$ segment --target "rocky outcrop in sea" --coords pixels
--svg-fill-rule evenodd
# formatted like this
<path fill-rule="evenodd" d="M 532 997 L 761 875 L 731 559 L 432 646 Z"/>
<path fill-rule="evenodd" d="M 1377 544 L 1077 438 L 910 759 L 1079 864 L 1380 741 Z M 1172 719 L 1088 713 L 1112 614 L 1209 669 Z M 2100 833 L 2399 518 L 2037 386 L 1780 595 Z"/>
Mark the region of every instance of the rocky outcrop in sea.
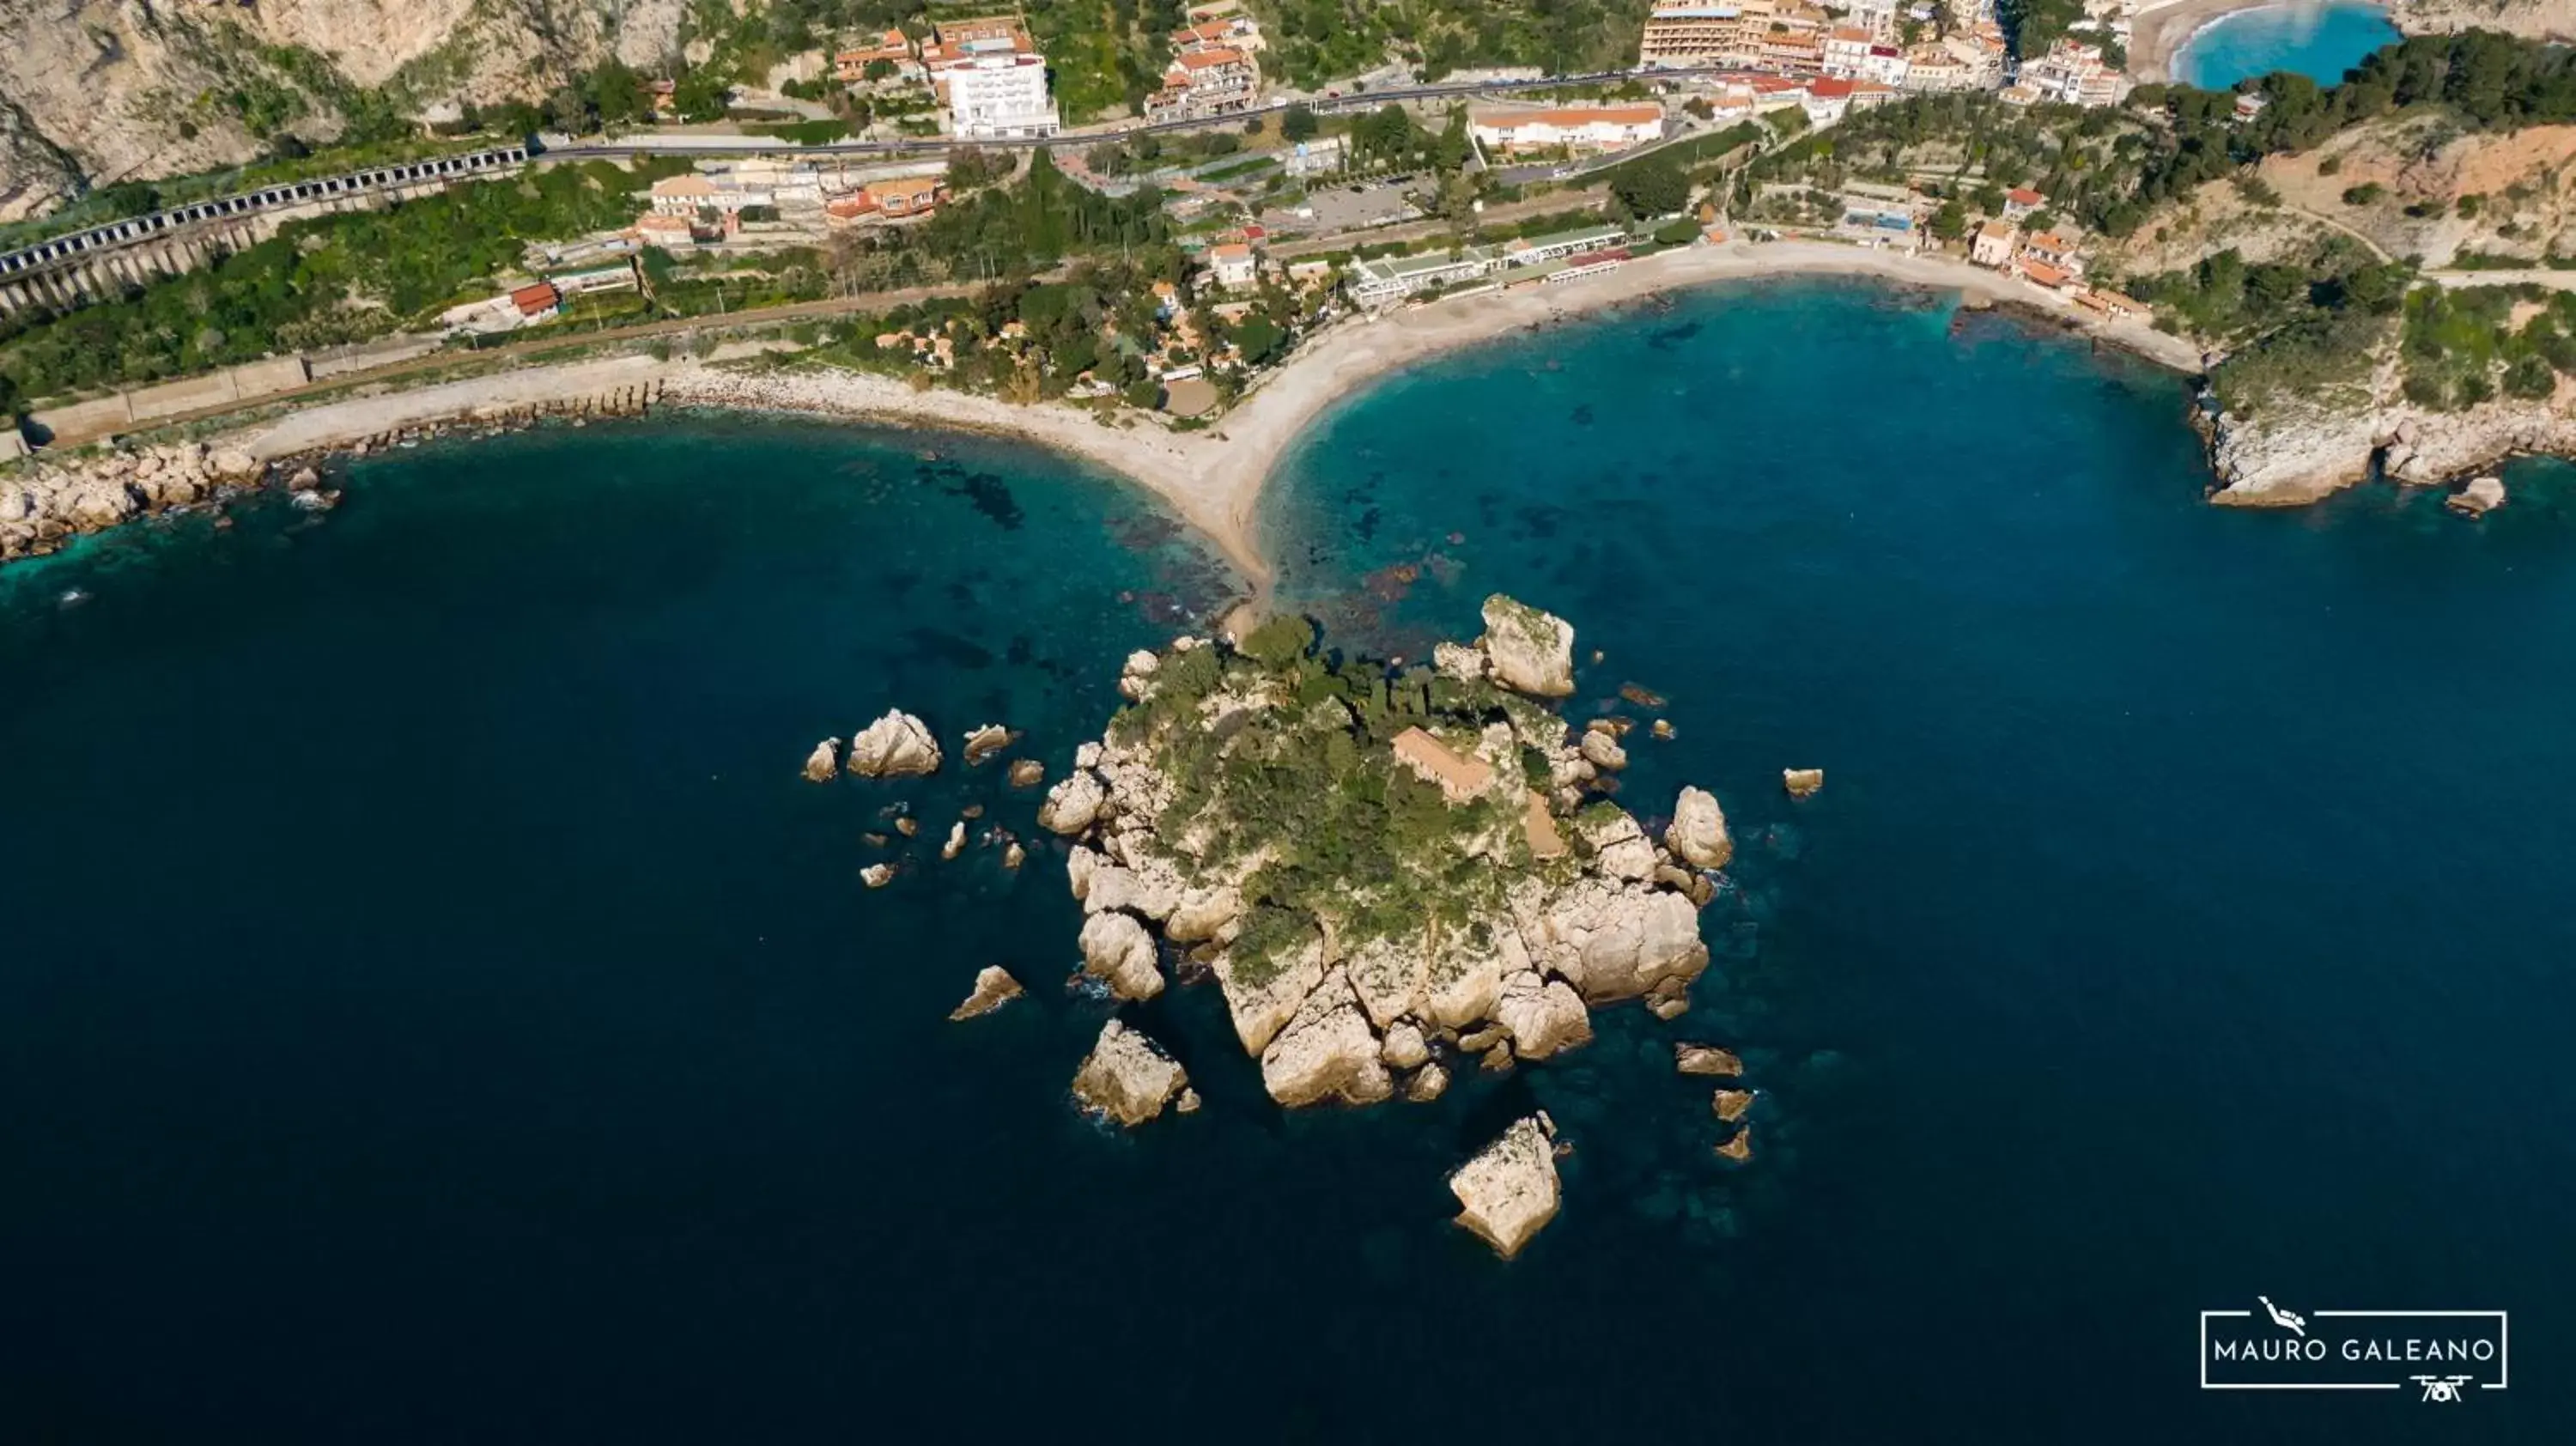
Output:
<path fill-rule="evenodd" d="M 1640 999 L 1670 1018 L 1710 960 L 1697 917 L 1732 846 L 1714 796 L 1685 789 L 1660 840 L 1601 792 L 1613 732 L 1576 732 L 1540 701 L 1571 694 L 1574 629 L 1564 620 L 1499 595 L 1485 605 L 1486 634 L 1473 645 L 1442 644 L 1431 669 L 1319 656 L 1311 628 L 1295 618 L 1263 626 L 1232 647 L 1191 638 L 1128 659 L 1120 683 L 1129 703 L 1046 794 L 1039 821 L 1070 841 L 1068 884 L 1086 913 L 1079 940 L 1085 970 L 1121 1000 L 1148 1000 L 1167 988 L 1166 957 L 1217 987 L 1236 1037 L 1272 1099 L 1289 1108 L 1438 1098 L 1464 1064 L 1503 1069 L 1581 1050 L 1593 1039 L 1591 1010 Z M 1551 1144 L 1531 1145 L 1518 1128 L 1453 1180 L 1468 1208 L 1462 1219 L 1508 1256 L 1556 1209 Z M 1142 1100 L 1176 1091 L 1134 1027 L 1117 1027 L 1083 1067 L 1077 1094 L 1126 1124 L 1160 1113 Z"/>

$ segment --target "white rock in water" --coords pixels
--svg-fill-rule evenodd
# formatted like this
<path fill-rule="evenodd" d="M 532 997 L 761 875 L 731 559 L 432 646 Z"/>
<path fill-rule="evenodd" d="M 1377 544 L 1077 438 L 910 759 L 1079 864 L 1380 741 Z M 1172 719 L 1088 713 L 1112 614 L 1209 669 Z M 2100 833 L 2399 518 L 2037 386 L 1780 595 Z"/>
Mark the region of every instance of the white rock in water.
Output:
<path fill-rule="evenodd" d="M 1015 788 L 1033 787 L 1044 780 L 1044 764 L 1038 760 L 1025 758 L 1014 761 L 1010 766 L 1008 778 L 1009 784 Z"/>
<path fill-rule="evenodd" d="M 256 473 L 261 465 L 247 453 L 236 449 L 226 449 L 212 454 L 209 463 L 211 469 L 216 475 L 230 479 L 244 478 Z"/>
<path fill-rule="evenodd" d="M 1370 1104 L 1389 1098 L 1394 1086 L 1380 1055 L 1380 1045 L 1344 973 L 1335 968 L 1307 998 L 1289 1023 L 1262 1053 L 1263 1084 L 1275 1101 L 1292 1108 L 1334 1097 L 1351 1104 Z"/>
<path fill-rule="evenodd" d="M 827 738 L 816 745 L 804 766 L 803 775 L 806 780 L 817 782 L 829 781 L 839 772 L 838 738 Z"/>
<path fill-rule="evenodd" d="M 1107 799 L 1107 790 L 1098 776 L 1083 768 L 1078 768 L 1050 788 L 1038 816 L 1039 824 L 1061 835 L 1074 836 L 1086 831 L 1096 822 Z"/>
<path fill-rule="evenodd" d="M 1118 687 L 1122 695 L 1132 701 L 1141 701 L 1152 677 L 1159 667 L 1159 657 L 1151 651 L 1139 650 L 1130 654 L 1123 667 Z"/>
<path fill-rule="evenodd" d="M 975 1018 L 992 1012 L 1011 1000 L 1021 997 L 1025 991 L 1012 975 L 999 966 L 988 966 L 979 972 L 972 992 L 948 1017 L 953 1022 Z"/>
<path fill-rule="evenodd" d="M 868 777 L 897 777 L 927 775 L 936 771 L 941 761 L 941 750 L 927 725 L 920 718 L 892 709 L 853 738 L 847 761 L 848 772 Z"/>
<path fill-rule="evenodd" d="M 1666 832 L 1666 845 L 1696 869 L 1722 868 L 1732 858 L 1732 845 L 1722 810 L 1714 796 L 1701 789 L 1686 786 L 1678 794 L 1673 821 Z"/>
<path fill-rule="evenodd" d="M 942 860 L 953 860 L 962 852 L 966 842 L 966 829 L 964 821 L 954 821 L 942 847 L 941 854 Z"/>
<path fill-rule="evenodd" d="M 1487 630 L 1477 643 L 1488 659 L 1493 678 L 1505 687 L 1533 696 L 1564 697 L 1573 692 L 1572 658 L 1575 630 L 1568 621 L 1497 593 L 1486 600 L 1481 613 Z"/>
<path fill-rule="evenodd" d="M 2458 494 L 2446 500 L 2446 506 L 2465 515 L 2481 516 L 2503 505 L 2506 500 L 2506 490 L 2499 477 L 2491 475 L 2483 475 L 2472 479 Z"/>
<path fill-rule="evenodd" d="M 1552 1142 L 1535 1116 L 1516 1121 L 1493 1143 L 1450 1176 L 1450 1187 L 1463 1206 L 1457 1222 L 1485 1240 L 1505 1259 L 1512 1258 L 1556 1215 L 1559 1205 L 1559 1185 Z"/>
<path fill-rule="evenodd" d="M 1820 791 L 1824 784 L 1824 772 L 1820 769 L 1805 769 L 1792 768 L 1783 770 L 1784 787 L 1791 796 L 1797 798 L 1807 798 Z"/>
<path fill-rule="evenodd" d="M 870 865 L 861 870 L 861 877 L 866 886 L 871 889 L 882 888 L 892 880 L 895 870 L 884 862 Z"/>
<path fill-rule="evenodd" d="M 1093 1051 L 1075 1076 L 1072 1090 L 1079 1101 L 1130 1128 L 1155 1118 L 1188 1085 L 1185 1071 L 1145 1036 L 1112 1018 L 1104 1026 Z"/>
<path fill-rule="evenodd" d="M 1105 980 L 1120 998 L 1138 1000 L 1151 998 L 1161 992 L 1164 982 L 1158 967 L 1156 945 L 1142 924 L 1132 916 L 1117 911 L 1092 914 L 1084 923 L 1078 939 L 1087 971 Z"/>
<path fill-rule="evenodd" d="M 977 766 L 1015 741 L 1019 735 L 1003 725 L 987 724 L 970 731 L 963 739 L 963 752 L 965 764 L 969 767 Z"/>
<path fill-rule="evenodd" d="M 1438 1099 L 1444 1093 L 1450 1082 L 1450 1072 L 1441 1062 L 1434 1060 L 1425 1064 L 1407 1082 L 1404 1093 L 1409 1102 L 1427 1102 Z"/>
<path fill-rule="evenodd" d="M 1604 771 L 1618 771 L 1627 767 L 1627 755 L 1615 737 L 1606 731 L 1590 730 L 1583 734 L 1578 745 L 1579 754 L 1598 769 Z"/>

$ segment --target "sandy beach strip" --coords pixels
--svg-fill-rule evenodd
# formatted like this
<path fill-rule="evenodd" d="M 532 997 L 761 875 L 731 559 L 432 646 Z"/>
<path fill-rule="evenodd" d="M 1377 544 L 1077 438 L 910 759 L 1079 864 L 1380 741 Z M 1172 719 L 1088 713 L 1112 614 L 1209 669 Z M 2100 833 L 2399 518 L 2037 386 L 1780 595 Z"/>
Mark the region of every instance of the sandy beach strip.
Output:
<path fill-rule="evenodd" d="M 2282 0 L 2167 0 L 2161 4 L 2143 4 L 2133 17 L 2129 51 L 2129 73 L 2140 82 L 2167 82 L 2178 78 L 2171 73 L 2174 58 L 2196 33 L 2218 20 L 2235 13 L 2277 5 Z"/>
<path fill-rule="evenodd" d="M 1672 290 L 1728 281 L 1799 275 L 1858 275 L 2020 306 L 2080 325 L 2091 335 L 2182 371 L 2198 372 L 2201 358 L 2192 346 L 2135 321 L 2109 324 L 2079 316 L 2067 302 L 2026 283 L 1957 260 L 1815 242 L 1699 246 L 1656 254 L 1584 281 L 1459 297 L 1328 327 L 1207 431 L 1181 433 L 1133 415 L 1116 424 L 1070 405 L 1026 405 L 940 388 L 918 389 L 894 377 L 819 367 L 742 368 L 633 356 L 510 371 L 413 390 L 330 401 L 236 435 L 225 442 L 262 462 L 335 449 L 398 430 L 457 420 L 473 421 L 657 382 L 664 404 L 806 413 L 913 428 L 1009 435 L 1097 464 L 1152 491 L 1216 545 L 1262 596 L 1272 573 L 1257 540 L 1257 501 L 1281 456 L 1325 409 L 1376 379 L 1426 357 Z"/>

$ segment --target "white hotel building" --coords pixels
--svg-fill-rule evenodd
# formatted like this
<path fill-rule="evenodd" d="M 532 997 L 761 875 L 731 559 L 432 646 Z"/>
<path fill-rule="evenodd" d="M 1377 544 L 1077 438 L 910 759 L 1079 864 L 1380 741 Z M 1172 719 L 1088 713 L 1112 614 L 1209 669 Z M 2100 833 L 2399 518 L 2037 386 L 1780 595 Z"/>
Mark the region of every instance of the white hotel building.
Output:
<path fill-rule="evenodd" d="M 1046 63 L 1040 54 L 1005 52 L 976 56 L 942 72 L 939 79 L 948 101 L 951 134 L 960 139 L 1038 139 L 1053 136 L 1061 127 L 1060 113 L 1049 95 Z"/>

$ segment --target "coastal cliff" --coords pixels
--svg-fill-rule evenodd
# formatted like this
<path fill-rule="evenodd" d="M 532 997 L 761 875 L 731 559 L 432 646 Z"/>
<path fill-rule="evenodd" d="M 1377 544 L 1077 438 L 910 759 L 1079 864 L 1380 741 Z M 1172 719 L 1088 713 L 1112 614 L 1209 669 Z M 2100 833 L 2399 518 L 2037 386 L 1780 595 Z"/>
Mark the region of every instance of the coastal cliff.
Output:
<path fill-rule="evenodd" d="M 2348 411 L 2323 407 L 2269 411 L 2256 418 L 2219 417 L 2212 430 L 2212 465 L 2220 483 L 2210 500 L 2238 506 L 2298 506 L 2369 479 L 2375 461 L 2386 478 L 2408 486 L 2450 485 L 2517 455 L 2576 456 L 2576 419 L 2556 402 L 2499 399 L 2459 412 L 2436 411 L 2403 402 Z"/>
<path fill-rule="evenodd" d="M 628 0 L 607 6 L 566 0 L 517 0 L 505 7 L 472 0 L 264 0 L 256 6 L 154 5 L 134 0 L 0 0 L 0 132 L 0 223 L 40 215 L 88 189 L 239 164 L 263 156 L 282 133 L 310 142 L 339 138 L 363 90 L 380 89 L 399 111 L 441 101 L 538 101 L 571 76 L 611 56 L 642 66 L 678 49 L 685 7 L 681 0 Z"/>
<path fill-rule="evenodd" d="M 1591 1007 L 1643 998 L 1669 1017 L 1710 958 L 1696 919 L 1713 885 L 1677 851 L 1723 860 L 1726 826 L 1713 798 L 1700 793 L 1673 847 L 1655 841 L 1625 809 L 1595 795 L 1603 776 L 1561 717 L 1530 700 L 1570 691 L 1572 626 L 1500 595 L 1485 604 L 1486 633 L 1474 646 L 1443 645 L 1437 669 L 1319 657 L 1312 628 L 1294 617 L 1262 625 L 1236 648 L 1191 638 L 1129 658 L 1120 686 L 1130 702 L 1048 793 L 1040 824 L 1074 840 L 1068 879 L 1087 916 L 1082 940 L 1087 966 L 1121 998 L 1147 998 L 1163 988 L 1157 943 L 1182 956 L 1182 977 L 1212 977 L 1270 1096 L 1287 1107 L 1436 1096 L 1457 1062 L 1501 1069 L 1583 1046 Z"/>

